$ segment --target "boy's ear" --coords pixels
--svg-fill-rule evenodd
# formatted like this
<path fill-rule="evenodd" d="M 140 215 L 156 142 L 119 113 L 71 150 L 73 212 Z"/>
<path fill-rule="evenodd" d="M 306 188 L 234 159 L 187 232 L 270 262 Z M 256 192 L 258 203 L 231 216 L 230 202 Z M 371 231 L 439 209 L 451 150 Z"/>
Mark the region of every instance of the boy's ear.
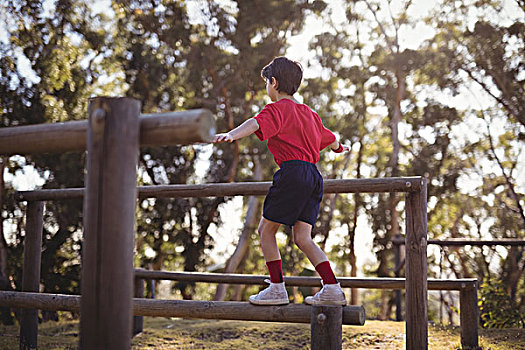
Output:
<path fill-rule="evenodd" d="M 275 77 L 272 77 L 271 79 L 271 83 L 273 87 L 273 88 L 277 90 L 278 86 L 278 82 Z"/>

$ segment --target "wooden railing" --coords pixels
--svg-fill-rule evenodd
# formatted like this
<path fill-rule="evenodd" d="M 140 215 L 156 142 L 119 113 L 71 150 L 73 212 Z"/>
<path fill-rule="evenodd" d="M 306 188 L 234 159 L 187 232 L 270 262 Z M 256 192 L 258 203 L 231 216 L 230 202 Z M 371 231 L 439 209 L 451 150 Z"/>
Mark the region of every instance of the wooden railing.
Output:
<path fill-rule="evenodd" d="M 426 347 L 428 338 L 427 313 L 427 302 L 419 302 L 427 299 L 426 242 L 426 180 L 421 177 L 403 177 L 399 178 L 363 179 L 325 180 L 324 193 L 406 192 L 406 213 L 407 223 L 406 228 L 407 242 L 412 242 L 406 255 L 407 264 L 411 266 L 407 274 L 406 280 L 400 280 L 395 282 L 407 290 L 406 295 L 406 315 L 407 349 L 420 349 Z M 134 198 L 187 197 L 231 196 L 242 195 L 266 195 L 271 182 L 253 182 L 251 183 L 219 183 L 192 185 L 143 186 L 138 188 Z M 89 193 L 88 189 L 69 189 L 43 190 L 21 192 L 17 193 L 17 199 L 28 201 L 28 207 L 44 201 L 83 198 L 86 204 L 85 196 Z M 114 241 L 109 244 L 113 247 L 122 243 Z M 40 269 L 35 264 L 32 269 Z M 118 204 L 114 201 L 113 206 Z"/>
<path fill-rule="evenodd" d="M 145 186 L 137 186 L 138 197 L 142 199 L 147 198 L 206 197 L 249 196 L 259 196 L 266 195 L 272 182 L 244 182 L 242 183 L 213 183 L 189 185 L 183 184 L 167 185 Z M 328 179 L 324 181 L 324 193 L 356 193 L 405 192 L 420 192 L 423 185 L 423 181 L 421 177 L 401 177 L 396 178 L 354 179 Z M 16 199 L 20 201 L 48 201 L 72 199 L 80 199 L 84 197 L 85 189 L 81 188 L 70 188 L 68 189 L 48 189 L 29 191 L 20 191 L 15 194 Z"/>
<path fill-rule="evenodd" d="M 88 120 L 78 120 L 59 123 L 41 124 L 0 128 L 0 154 L 5 155 L 20 154 L 18 155 L 48 153 L 57 153 L 77 151 L 85 151 L 87 147 Z M 157 146 L 177 144 L 188 144 L 198 142 L 210 142 L 215 133 L 215 124 L 214 119 L 210 111 L 203 109 L 153 114 L 141 114 L 138 121 L 140 127 L 139 142 L 140 146 Z M 103 113 L 104 109 L 98 109 Z M 118 113 L 126 111 L 114 111 Z"/>
<path fill-rule="evenodd" d="M 209 112 L 199 112 L 201 116 L 188 123 L 190 132 L 175 123 L 157 124 L 151 128 L 146 126 L 148 117 L 140 118 L 140 103 L 132 99 L 95 98 L 91 100 L 88 112 L 90 120 L 63 129 L 59 126 L 0 128 L 0 154 L 24 154 L 48 152 L 63 152 L 84 149 L 84 139 L 88 154 L 86 165 L 86 189 L 44 190 L 19 193 L 18 199 L 28 201 L 27 220 L 33 224 L 27 226 L 26 237 L 41 243 L 42 209 L 43 201 L 84 197 L 84 231 L 80 333 L 80 347 L 88 349 L 108 348 L 121 349 L 130 348 L 131 320 L 133 312 L 133 231 L 135 220 L 136 197 L 181 197 L 252 195 L 265 195 L 270 183 L 182 185 L 136 187 L 137 154 L 140 144 L 159 145 L 210 141 L 214 131 L 213 123 L 208 123 Z M 404 286 L 406 290 L 406 349 L 424 349 L 428 347 L 427 305 L 427 208 L 426 180 L 421 177 L 344 180 L 326 180 L 325 193 L 390 192 L 405 192 L 406 233 L 406 278 Z M 24 262 L 24 280 L 22 288 L 24 292 L 36 292 L 40 274 L 39 259 L 29 259 Z M 330 325 L 333 319 L 340 323 L 341 310 L 328 320 L 324 315 L 333 312 L 319 307 L 312 307 L 319 325 Z M 28 344 L 32 342 L 36 345 L 36 312 L 29 317 L 35 323 Z M 321 350 L 327 347 L 321 342 L 314 345 Z M 335 332 L 340 344 L 340 329 Z M 169 113 L 168 118 L 178 119 Z"/>
<path fill-rule="evenodd" d="M 73 122 L 0 128 L 0 155 L 79 151 L 87 150 L 86 171 L 86 194 L 84 200 L 84 241 L 82 255 L 82 287 L 80 333 L 80 347 L 87 349 L 128 349 L 131 344 L 131 327 L 134 277 L 133 272 L 133 230 L 135 221 L 136 183 L 136 171 L 140 146 L 148 146 L 210 142 L 215 134 L 215 122 L 211 112 L 200 110 L 152 115 L 140 115 L 140 101 L 129 98 L 117 98 L 99 97 L 91 100 L 88 109 L 88 120 Z M 26 213 L 29 224 L 26 228 L 22 292 L 37 292 L 40 280 L 40 256 L 32 250 L 38 251 L 41 246 L 43 202 L 29 200 Z M 21 324 L 20 349 L 35 348 L 37 343 L 37 311 L 22 312 Z"/>
<path fill-rule="evenodd" d="M 459 291 L 459 303 L 461 343 L 463 348 L 475 349 L 479 346 L 478 337 L 478 319 L 477 292 L 478 286 L 477 279 L 466 278 L 464 279 L 428 279 L 428 290 L 442 290 Z M 141 269 L 135 269 L 136 286 L 144 286 L 143 280 L 166 280 L 190 282 L 219 283 L 251 285 L 263 285 L 267 276 L 235 274 L 187 272 L 160 271 Z M 368 278 L 338 277 L 338 281 L 343 288 L 384 289 L 394 290 L 405 289 L 406 278 Z M 317 277 L 293 276 L 285 276 L 284 281 L 287 286 L 314 287 L 321 287 L 321 280 Z M 137 332 L 141 330 L 142 321 L 138 318 L 135 322 L 137 328 L 133 331 Z M 143 290 L 137 289 L 137 293 L 143 293 Z"/>

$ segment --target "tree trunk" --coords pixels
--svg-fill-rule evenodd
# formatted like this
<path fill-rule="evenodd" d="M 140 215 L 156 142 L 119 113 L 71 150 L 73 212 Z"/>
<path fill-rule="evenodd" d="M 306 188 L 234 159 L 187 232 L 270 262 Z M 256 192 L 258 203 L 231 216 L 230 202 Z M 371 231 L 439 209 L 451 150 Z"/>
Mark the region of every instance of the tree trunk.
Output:
<path fill-rule="evenodd" d="M 352 277 L 356 277 L 357 275 L 356 257 L 355 252 L 355 238 L 356 228 L 355 224 L 353 228 L 350 232 L 349 239 L 350 258 L 349 256 L 351 270 L 350 271 L 350 276 Z M 351 289 L 350 298 L 350 304 L 353 305 L 358 305 L 358 290 L 357 288 L 353 288 Z M 357 198 L 356 201 L 357 203 Z"/>
<path fill-rule="evenodd" d="M 354 196 L 354 203 L 353 226 L 350 232 L 349 238 L 350 258 L 349 256 L 351 270 L 350 271 L 350 277 L 357 277 L 357 266 L 355 250 L 355 240 L 359 210 L 362 205 L 362 199 L 360 194 L 356 193 Z M 361 178 L 361 170 L 364 147 L 363 143 L 364 137 L 364 132 L 361 132 L 359 139 L 359 149 L 356 161 L 356 177 L 357 179 Z M 359 300 L 358 297 L 359 290 L 356 288 L 352 288 L 350 296 L 350 305 L 358 305 Z M 362 97 L 363 107 L 362 105 L 363 110 L 362 114 L 364 123 L 366 123 L 365 112 L 366 114 L 366 105 L 364 93 L 364 85 L 361 89 L 363 92 Z"/>
<path fill-rule="evenodd" d="M 250 196 L 248 200 L 248 207 L 245 219 L 245 223 L 236 248 L 234 252 L 227 262 L 224 272 L 227 273 L 234 273 L 237 269 L 248 251 L 250 246 L 250 236 L 256 226 L 260 207 L 258 198 L 255 196 Z M 223 301 L 225 297 L 228 286 L 227 284 L 218 284 L 214 299 L 216 301 Z M 255 167 L 254 172 L 254 181 L 262 181 L 262 168 L 258 159 L 254 158 Z"/>
<path fill-rule="evenodd" d="M 517 298 L 518 285 L 522 275 L 525 269 L 525 262 L 521 267 L 520 265 L 523 255 L 523 250 L 521 247 L 513 246 L 508 251 L 508 257 L 507 255 L 508 264 L 506 264 L 508 267 L 507 277 L 505 282 L 511 301 L 512 305 L 517 305 Z"/>
<path fill-rule="evenodd" d="M 392 136 L 391 134 L 393 148 L 390 160 L 390 176 L 395 177 L 399 176 L 399 160 L 400 144 L 398 130 L 400 122 L 402 118 L 401 107 L 401 102 L 404 98 L 405 94 L 405 82 L 403 74 L 398 68 L 395 72 L 396 80 L 396 98 L 391 123 Z M 393 192 L 389 196 L 390 224 L 390 228 L 387 232 L 384 241 L 389 242 L 395 235 L 400 233 L 399 220 L 399 214 L 396 208 L 399 200 L 397 194 Z M 390 292 L 385 290 L 381 291 L 381 305 L 379 319 L 384 320 L 388 319 L 388 305 Z M 384 277 L 387 275 L 385 271 L 378 271 L 378 277 Z M 377 256 L 387 260 L 386 252 Z M 382 260 L 379 265 L 386 268 L 387 262 Z"/>
<path fill-rule="evenodd" d="M 401 102 L 405 95 L 405 81 L 402 73 L 397 70 L 396 73 L 396 98 L 393 115 L 391 120 L 392 138 L 393 149 L 390 161 L 390 168 L 391 166 L 390 176 L 395 177 L 399 177 L 399 160 L 400 144 L 398 132 L 399 124 L 402 118 L 401 107 Z M 390 235 L 389 240 L 396 235 L 400 233 L 399 220 L 399 214 L 396 208 L 399 201 L 395 191 L 390 194 L 390 222 L 391 228 L 389 234 Z"/>
<path fill-rule="evenodd" d="M 237 284 L 237 285 L 233 286 L 233 291 L 231 300 L 234 301 L 242 301 L 243 297 L 243 295 L 248 286 L 247 285 L 243 285 Z M 236 270 L 236 273 L 240 273 L 241 274 L 245 272 L 246 264 L 247 259 L 249 259 L 250 253 L 249 249 L 242 259 L 240 264 Z"/>
<path fill-rule="evenodd" d="M 3 176 L 4 171 L 7 160 L 7 158 L 0 157 L 0 290 L 11 290 L 9 279 L 7 272 L 7 243 L 4 235 L 3 226 L 3 201 L 5 189 L 4 177 Z M 12 325 L 14 321 L 9 308 L 0 308 L 0 323 Z"/>
<path fill-rule="evenodd" d="M 4 236 L 3 227 L 3 202 L 5 187 L 4 179 L 3 175 L 5 167 L 6 159 L 2 157 L 0 160 L 0 282 L 0 286 L 3 286 L 4 279 L 8 281 L 7 270 L 7 243 Z"/>
<path fill-rule="evenodd" d="M 462 272 L 460 278 L 470 278 L 472 275 L 469 270 L 466 257 L 464 253 L 464 247 L 461 248 L 457 247 L 450 247 L 450 248 L 458 259 L 460 263 Z M 461 210 L 457 216 L 451 229 L 451 237 L 454 238 L 461 237 L 458 226 L 460 221 L 464 214 L 464 210 Z"/>

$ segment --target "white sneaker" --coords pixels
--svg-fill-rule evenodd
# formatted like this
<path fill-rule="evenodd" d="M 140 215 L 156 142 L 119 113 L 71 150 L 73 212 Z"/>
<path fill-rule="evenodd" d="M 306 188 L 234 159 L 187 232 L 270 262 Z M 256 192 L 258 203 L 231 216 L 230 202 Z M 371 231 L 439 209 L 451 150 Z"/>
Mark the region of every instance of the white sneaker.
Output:
<path fill-rule="evenodd" d="M 288 304 L 289 302 L 287 291 L 286 291 L 284 282 L 280 283 L 273 283 L 268 279 L 264 281 L 270 284 L 270 286 L 255 295 L 251 295 L 249 298 L 249 302 L 256 305 L 281 305 Z"/>
<path fill-rule="evenodd" d="M 306 297 L 304 301 L 306 304 L 315 305 L 338 305 L 343 306 L 347 304 L 346 298 L 344 293 L 340 286 L 340 282 L 336 284 L 323 284 L 323 288 L 313 296 Z"/>

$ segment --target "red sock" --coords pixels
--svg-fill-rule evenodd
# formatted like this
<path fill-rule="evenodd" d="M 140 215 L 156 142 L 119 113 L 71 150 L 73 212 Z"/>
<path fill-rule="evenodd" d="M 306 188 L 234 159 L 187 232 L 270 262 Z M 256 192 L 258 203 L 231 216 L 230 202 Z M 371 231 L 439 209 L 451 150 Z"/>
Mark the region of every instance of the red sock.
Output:
<path fill-rule="evenodd" d="M 322 279 L 324 284 L 337 284 L 337 281 L 334 274 L 328 261 L 324 261 L 315 266 L 316 271 L 318 272 Z"/>
<path fill-rule="evenodd" d="M 282 264 L 282 260 L 276 260 L 272 261 L 266 262 L 266 264 L 268 268 L 270 276 L 270 281 L 273 283 L 279 283 L 283 282 Z"/>

